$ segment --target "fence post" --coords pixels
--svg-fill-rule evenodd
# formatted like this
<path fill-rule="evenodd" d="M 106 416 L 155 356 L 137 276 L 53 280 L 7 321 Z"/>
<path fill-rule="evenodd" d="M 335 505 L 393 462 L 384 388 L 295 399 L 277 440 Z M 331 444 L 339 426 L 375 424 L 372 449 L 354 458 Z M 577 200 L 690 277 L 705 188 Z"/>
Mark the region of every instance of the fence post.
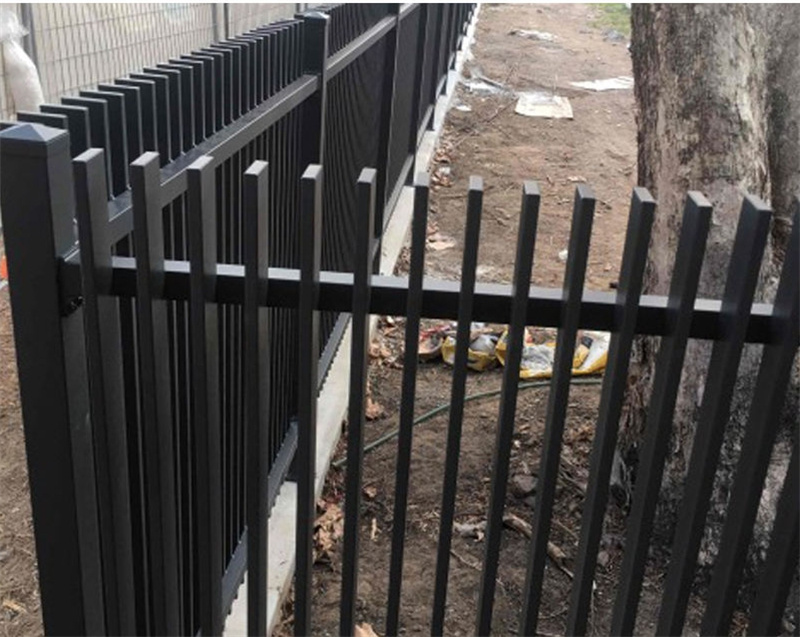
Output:
<path fill-rule="evenodd" d="M 73 192 L 69 133 L 34 124 L 23 124 L 0 132 L 0 202 L 7 255 L 21 401 L 45 633 L 66 635 L 106 633 L 96 507 L 93 454 L 87 396 L 82 314 L 78 300 L 62 299 L 59 282 L 60 258 L 76 244 L 73 223 Z"/>

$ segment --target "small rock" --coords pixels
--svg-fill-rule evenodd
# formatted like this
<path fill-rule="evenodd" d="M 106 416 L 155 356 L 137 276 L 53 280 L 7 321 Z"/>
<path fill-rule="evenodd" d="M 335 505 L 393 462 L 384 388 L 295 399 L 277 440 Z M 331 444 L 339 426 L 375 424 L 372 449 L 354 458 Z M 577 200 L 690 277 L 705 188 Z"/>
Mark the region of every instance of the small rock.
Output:
<path fill-rule="evenodd" d="M 597 564 L 602 568 L 606 568 L 610 560 L 610 555 L 605 551 L 601 551 L 597 555 Z"/>
<path fill-rule="evenodd" d="M 563 249 L 558 253 L 558 257 L 559 261 L 564 262 L 566 262 L 568 255 L 568 251 L 567 249 Z"/>
<path fill-rule="evenodd" d="M 526 497 L 523 501 L 523 503 L 527 506 L 532 509 L 535 509 L 535 499 L 536 501 L 535 495 L 533 495 Z"/>
<path fill-rule="evenodd" d="M 521 474 L 518 474 L 512 477 L 511 488 L 512 494 L 518 498 L 523 498 L 532 494 L 535 493 L 536 487 L 536 480 L 533 476 Z"/>
<path fill-rule="evenodd" d="M 622 42 L 627 40 L 627 37 L 625 35 L 614 29 L 609 29 L 604 32 L 604 40 L 614 42 Z"/>

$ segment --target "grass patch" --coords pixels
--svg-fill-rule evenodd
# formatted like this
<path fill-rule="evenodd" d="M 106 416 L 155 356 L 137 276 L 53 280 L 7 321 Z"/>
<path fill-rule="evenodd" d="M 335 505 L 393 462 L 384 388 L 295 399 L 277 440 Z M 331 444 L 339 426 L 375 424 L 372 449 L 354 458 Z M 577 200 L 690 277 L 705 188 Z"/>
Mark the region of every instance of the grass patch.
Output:
<path fill-rule="evenodd" d="M 597 12 L 596 19 L 592 22 L 594 27 L 603 30 L 613 29 L 630 38 L 631 25 L 630 24 L 630 9 L 626 7 L 624 3 L 606 3 L 594 5 Z"/>

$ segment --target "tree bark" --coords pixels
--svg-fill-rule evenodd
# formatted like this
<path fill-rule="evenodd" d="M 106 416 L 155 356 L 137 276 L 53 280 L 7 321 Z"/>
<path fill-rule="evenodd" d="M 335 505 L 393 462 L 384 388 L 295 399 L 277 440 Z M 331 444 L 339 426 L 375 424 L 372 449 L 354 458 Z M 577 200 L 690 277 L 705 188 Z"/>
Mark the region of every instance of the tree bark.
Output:
<path fill-rule="evenodd" d="M 715 207 L 698 292 L 699 297 L 721 298 L 743 196 L 749 192 L 771 203 L 776 215 L 761 271 L 757 299 L 771 302 L 789 230 L 788 219 L 792 199 L 800 190 L 800 103 L 800 9 L 795 5 L 635 5 L 632 10 L 632 47 L 638 131 L 638 183 L 650 189 L 658 202 L 645 278 L 645 293 L 665 295 L 668 291 L 686 191 L 701 190 Z M 711 347 L 710 342 L 690 341 L 674 418 L 671 448 L 663 482 L 653 546 L 668 547 L 680 501 L 706 375 L 715 373 L 708 369 Z M 711 565 L 716 554 L 732 476 L 736 466 L 762 347 L 748 344 L 743 355 L 699 562 Z M 641 339 L 632 361 L 632 379 L 620 433 L 620 450 L 635 472 L 636 452 L 644 430 L 658 344 L 657 339 Z M 787 403 L 783 429 L 775 450 L 754 538 L 753 560 L 768 546 L 770 519 L 789 457 L 789 442 L 796 417 L 798 376 L 796 364 L 793 396 Z"/>

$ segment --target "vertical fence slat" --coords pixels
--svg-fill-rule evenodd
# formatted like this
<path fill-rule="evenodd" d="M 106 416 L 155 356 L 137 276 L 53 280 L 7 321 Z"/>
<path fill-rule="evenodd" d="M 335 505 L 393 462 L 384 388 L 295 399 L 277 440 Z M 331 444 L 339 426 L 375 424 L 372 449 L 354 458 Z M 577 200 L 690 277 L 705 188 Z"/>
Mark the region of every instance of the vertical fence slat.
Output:
<path fill-rule="evenodd" d="M 67 116 L 68 120 L 68 129 L 70 134 L 71 154 L 74 158 L 84 151 L 89 148 L 89 118 L 88 109 L 84 107 L 63 105 L 47 104 L 42 104 L 39 110 L 43 113 L 63 114 Z"/>
<path fill-rule="evenodd" d="M 329 20 L 328 16 L 318 13 L 311 13 L 303 16 L 304 35 L 303 48 L 303 66 L 306 73 L 316 75 L 319 79 L 318 90 L 306 100 L 303 106 L 303 125 L 301 166 L 323 162 L 325 142 L 325 122 L 327 83 L 327 68 Z M 285 66 L 279 67 L 280 77 L 284 76 Z"/>
<path fill-rule="evenodd" d="M 504 368 L 493 463 L 491 492 L 487 518 L 486 543 L 476 618 L 476 634 L 481 636 L 490 634 L 500 550 L 501 534 L 517 399 L 520 367 L 525 329 L 527 304 L 531 278 L 531 271 L 538 219 L 540 196 L 538 183 L 529 181 L 524 184 L 515 260 L 511 312 L 509 323 L 506 364 Z"/>
<path fill-rule="evenodd" d="M 111 634 L 132 634 L 136 632 L 136 612 L 133 588 L 133 550 L 128 478 L 128 457 L 123 396 L 124 392 L 120 344 L 119 313 L 116 299 L 108 295 L 111 282 L 111 249 L 108 234 L 108 215 L 103 150 L 92 149 L 76 158 L 73 162 L 78 230 L 82 249 L 81 265 L 88 380 L 90 392 L 90 414 L 93 424 L 99 503 L 108 629 Z"/>
<path fill-rule="evenodd" d="M 565 424 L 574 356 L 575 344 L 578 328 L 595 205 L 594 195 L 586 185 L 580 185 L 576 190 L 566 268 L 562 293 L 563 306 L 560 320 L 547 408 L 544 437 L 542 444 L 534 508 L 535 512 L 519 635 L 528 635 L 536 633 L 553 506 L 558 475 L 563 434 Z"/>
<path fill-rule="evenodd" d="M 655 209 L 655 201 L 645 189 L 637 188 L 633 192 L 617 292 L 615 302 L 619 323 L 610 340 L 607 367 L 605 373 L 590 463 L 587 492 L 583 507 L 581 534 L 569 613 L 567 621 L 567 633 L 575 635 L 584 634 L 590 609 L 597 554 L 608 496 L 609 482 L 616 444 L 618 427 L 628 376 L 629 362 L 637 318 L 647 253 Z"/>
<path fill-rule="evenodd" d="M 229 83 L 230 79 L 227 73 L 227 60 L 223 53 L 209 47 L 192 52 L 195 54 L 210 58 L 213 62 L 213 78 L 214 94 L 213 98 L 214 104 L 213 111 L 214 115 L 213 122 L 213 131 L 215 132 L 221 129 L 227 122 L 227 116 L 228 102 L 226 91 L 229 93 Z"/>
<path fill-rule="evenodd" d="M 793 227 L 784 261 L 779 285 L 774 302 L 773 317 L 781 326 L 782 336 L 771 343 L 765 344 L 750 411 L 749 418 L 726 515 L 702 624 L 702 634 L 719 635 L 728 633 L 746 554 L 751 538 L 772 448 L 780 426 L 780 419 L 798 343 L 798 325 L 800 298 L 800 283 L 797 276 L 800 268 L 800 201 L 795 206 Z"/>
<path fill-rule="evenodd" d="M 670 315 L 669 333 L 661 338 L 643 442 L 640 454 L 639 471 L 626 533 L 625 550 L 619 579 L 620 583 L 612 616 L 611 635 L 629 635 L 633 633 L 655 511 L 663 470 L 691 321 L 711 216 L 711 205 L 700 193 L 690 192 L 687 196 L 667 304 Z"/>
<path fill-rule="evenodd" d="M 42 124 L 43 125 L 64 130 L 69 130 L 67 116 L 62 114 L 35 112 L 17 111 L 16 116 L 17 122 L 25 122 Z"/>
<path fill-rule="evenodd" d="M 798 563 L 798 546 L 800 539 L 800 502 L 797 495 L 800 490 L 800 446 L 795 433 L 792 457 L 787 471 L 778 505 L 767 557 L 759 582 L 758 592 L 752 608 L 748 629 L 748 635 L 752 636 L 780 634 L 781 622 L 786 602 Z"/>
<path fill-rule="evenodd" d="M 110 148 L 108 118 L 108 108 L 105 100 L 83 97 L 67 97 L 60 99 L 64 105 L 84 107 L 88 109 L 89 117 L 89 130 L 90 146 L 105 149 L 108 194 L 111 199 L 113 186 L 112 170 L 110 160 Z"/>
<path fill-rule="evenodd" d="M 202 157 L 187 168 L 188 194 L 187 226 L 190 268 L 190 303 L 189 307 L 192 371 L 191 375 L 193 414 L 193 429 L 195 433 L 194 462 L 197 469 L 197 482 L 195 492 L 198 525 L 197 546 L 199 576 L 198 601 L 200 628 L 203 635 L 218 635 L 222 629 L 222 545 L 219 389 L 218 308 L 214 301 L 217 256 L 216 203 L 215 169 L 211 157 Z"/>
<path fill-rule="evenodd" d="M 124 97 L 116 93 L 110 93 L 103 91 L 95 91 L 81 90 L 80 96 L 104 101 L 107 106 L 106 111 L 108 119 L 108 140 L 109 144 L 106 150 L 111 167 L 112 191 L 115 196 L 120 194 L 126 190 L 128 185 L 128 160 L 126 126 L 126 117 Z"/>
<path fill-rule="evenodd" d="M 142 121 L 140 91 L 138 87 L 115 84 L 99 84 L 97 89 L 107 93 L 121 94 L 124 98 L 124 104 L 126 135 L 127 164 L 131 163 L 146 151 L 142 147 L 142 140 L 141 125 Z"/>
<path fill-rule="evenodd" d="M 184 127 L 183 99 L 180 72 L 173 69 L 166 69 L 159 66 L 154 67 L 145 67 L 144 72 L 152 76 L 161 77 L 166 80 L 165 85 L 167 95 L 168 115 L 170 122 L 170 159 L 175 160 L 188 148 L 184 147 L 184 138 L 185 134 Z"/>
<path fill-rule="evenodd" d="M 726 423 L 727 423 L 747 326 L 769 229 L 771 210 L 757 198 L 748 195 L 743 204 L 733 248 L 721 309 L 722 319 L 726 325 L 724 340 L 714 342 L 706 380 L 680 509 L 657 627 L 659 634 L 678 634 L 682 632 L 695 567 Z"/>
<path fill-rule="evenodd" d="M 419 24 L 416 45 L 416 65 L 412 89 L 413 93 L 411 104 L 412 110 L 408 141 L 408 151 L 412 158 L 412 163 L 408 178 L 417 172 L 416 159 L 421 116 L 420 109 L 420 102 L 424 91 L 423 87 L 424 71 L 427 60 L 427 49 L 425 42 L 427 33 L 428 13 L 430 5 L 420 3 L 417 9 L 420 13 L 418 18 Z"/>
<path fill-rule="evenodd" d="M 166 77 L 147 73 L 131 73 L 130 77 L 135 80 L 142 80 L 152 82 L 154 87 L 155 105 L 154 133 L 160 160 L 160 165 L 164 167 L 173 157 L 171 127 L 177 126 L 177 122 L 171 120 L 170 111 L 170 97 L 168 89 L 168 81 Z"/>
<path fill-rule="evenodd" d="M 244 259 L 245 277 L 244 332 L 245 398 L 247 461 L 247 492 L 246 503 L 247 527 L 248 635 L 267 635 L 267 563 L 268 547 L 267 524 L 269 512 L 268 489 L 269 459 L 268 433 L 269 359 L 269 325 L 267 309 L 259 307 L 259 300 L 266 291 L 268 260 L 268 164 L 263 161 L 255 161 L 244 174 Z"/>
<path fill-rule="evenodd" d="M 217 44 L 211 45 L 210 49 L 221 52 L 225 55 L 227 61 L 225 78 L 226 82 L 226 97 L 228 101 L 228 114 L 230 119 L 225 123 L 229 123 L 239 118 L 241 114 L 241 84 L 240 80 L 241 66 L 241 53 L 238 47 L 232 46 L 223 42 Z"/>
<path fill-rule="evenodd" d="M 159 152 L 157 125 L 155 83 L 144 79 L 123 78 L 115 80 L 114 86 L 136 88 L 139 92 L 139 98 L 141 118 L 141 148 L 139 154 L 149 151 L 154 152 Z"/>
<path fill-rule="evenodd" d="M 192 123 L 193 139 L 192 146 L 200 143 L 205 137 L 204 132 L 206 117 L 205 111 L 207 90 L 205 80 L 205 64 L 201 61 L 194 59 L 190 56 L 182 56 L 178 58 L 171 58 L 169 62 L 182 72 L 184 94 L 190 95 L 189 106 L 184 105 L 185 112 L 191 115 Z"/>
<path fill-rule="evenodd" d="M 371 280 L 376 171 L 372 169 L 363 169 L 360 175 L 357 186 L 358 218 L 354 259 L 350 378 L 347 429 L 347 469 L 345 503 L 345 517 L 340 616 L 340 634 L 348 636 L 354 634 L 356 609 L 358 572 L 359 526 L 361 511 L 361 487 L 363 471 L 363 438 L 365 423 L 366 390 L 368 375 L 370 284 Z"/>
<path fill-rule="evenodd" d="M 202 88 L 202 117 L 196 119 L 196 128 L 199 132 L 199 141 L 212 135 L 214 131 L 216 96 L 215 58 L 207 54 L 193 53 L 181 55 L 180 59 L 193 65 L 199 71 L 194 78 L 197 85 L 199 75 Z"/>
<path fill-rule="evenodd" d="M 323 173 L 319 165 L 311 165 L 303 173 L 301 187 L 300 226 L 300 288 L 298 308 L 298 377 L 297 382 L 298 444 L 296 455 L 298 501 L 297 506 L 296 546 L 295 617 L 294 633 L 299 637 L 311 634 L 312 571 L 313 565 L 313 534 L 316 508 L 315 495 L 316 423 L 317 412 L 319 340 L 319 313 L 316 309 L 321 252 L 320 243 L 322 220 L 321 198 Z"/>
<path fill-rule="evenodd" d="M 383 79 L 381 93 L 380 127 L 377 133 L 378 137 L 377 165 L 378 169 L 376 197 L 376 218 L 374 231 L 378 244 L 378 256 L 380 253 L 380 246 L 384 228 L 385 209 L 390 192 L 389 175 L 391 140 L 398 44 L 400 28 L 399 10 L 400 6 L 396 4 L 389 4 L 388 9 L 389 15 L 394 17 L 395 25 L 385 36 L 384 47 Z M 379 256 L 376 257 L 376 271 L 379 265 Z"/>
<path fill-rule="evenodd" d="M 407 303 L 403 370 L 399 424 L 398 452 L 396 468 L 392 537 L 386 629 L 387 636 L 398 635 L 406 525 L 409 479 L 413 434 L 413 423 L 418 360 L 419 330 L 422 307 L 422 289 L 427 228 L 429 190 L 429 176 L 421 172 L 416 179 L 415 188 Z"/>
<path fill-rule="evenodd" d="M 483 180 L 473 175 L 470 179 L 460 285 L 457 332 L 446 449 L 445 468 L 439 534 L 431 634 L 435 636 L 443 635 L 450 559 L 450 552 L 456 497 L 459 462 L 470 339 L 483 198 Z"/>
<path fill-rule="evenodd" d="M 443 5 L 436 3 L 431 8 L 435 13 L 433 24 L 433 32 L 428 34 L 433 40 L 431 55 L 432 59 L 430 60 L 431 68 L 429 80 L 429 86 L 426 90 L 426 98 L 430 104 L 431 112 L 427 124 L 427 130 L 435 130 L 437 94 L 437 86 L 440 79 L 439 68 L 440 53 L 442 44 L 442 26 L 444 11 Z"/>
<path fill-rule="evenodd" d="M 134 243 L 136 254 L 137 310 L 139 345 L 141 394 L 145 447 L 146 485 L 149 527 L 150 571 L 155 633 L 176 634 L 179 630 L 179 594 L 174 460 L 168 352 L 168 340 L 166 302 L 162 299 L 164 280 L 164 246 L 158 163 L 158 154 L 147 153 L 131 165 L 132 198 L 134 222 Z"/>

